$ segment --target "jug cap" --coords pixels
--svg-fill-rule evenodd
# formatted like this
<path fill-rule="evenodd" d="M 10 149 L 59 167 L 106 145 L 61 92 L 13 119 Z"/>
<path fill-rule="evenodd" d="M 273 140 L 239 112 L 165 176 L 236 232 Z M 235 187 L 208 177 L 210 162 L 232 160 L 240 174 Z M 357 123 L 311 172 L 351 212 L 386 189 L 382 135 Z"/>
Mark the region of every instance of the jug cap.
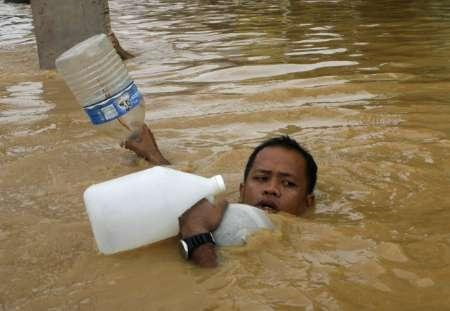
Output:
<path fill-rule="evenodd" d="M 214 194 L 220 193 L 224 191 L 225 191 L 226 187 L 222 176 L 221 175 L 217 175 L 211 178 L 215 183 L 215 189 Z"/>

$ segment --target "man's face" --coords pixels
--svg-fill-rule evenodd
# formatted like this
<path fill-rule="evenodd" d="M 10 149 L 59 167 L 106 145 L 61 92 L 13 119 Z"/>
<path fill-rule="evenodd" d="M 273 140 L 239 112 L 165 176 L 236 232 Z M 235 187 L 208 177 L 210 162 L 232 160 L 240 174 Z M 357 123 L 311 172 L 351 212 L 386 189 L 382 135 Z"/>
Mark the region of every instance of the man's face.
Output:
<path fill-rule="evenodd" d="M 314 206 L 314 194 L 307 194 L 306 161 L 298 152 L 281 147 L 276 146 L 263 148 L 257 155 L 251 169 L 245 182 L 240 185 L 240 202 L 251 205 L 274 212 L 282 211 L 296 215 L 299 215 L 309 207 Z"/>

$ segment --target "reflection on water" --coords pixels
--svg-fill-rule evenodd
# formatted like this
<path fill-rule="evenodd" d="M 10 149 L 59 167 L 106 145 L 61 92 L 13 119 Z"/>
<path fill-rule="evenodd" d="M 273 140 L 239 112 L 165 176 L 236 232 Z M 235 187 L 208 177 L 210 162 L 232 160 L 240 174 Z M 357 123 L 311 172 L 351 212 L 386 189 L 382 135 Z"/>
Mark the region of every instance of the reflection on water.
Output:
<path fill-rule="evenodd" d="M 31 44 L 35 42 L 32 32 L 33 27 L 32 22 L 31 10 L 29 5 L 19 4 L 9 4 L 1 2 L 0 5 L 0 48 L 3 49 L 25 44 Z"/>
<path fill-rule="evenodd" d="M 0 79 L 0 190 L 0 278 L 0 306 L 6 310 L 130 310 L 150 307 L 156 310 L 355 310 L 370 308 L 384 310 L 417 309 L 441 310 L 448 308 L 450 241 L 448 226 L 450 198 L 446 193 L 450 182 L 449 64 L 450 8 L 441 1 L 300 1 L 261 1 L 110 1 L 113 27 L 125 47 L 138 55 L 126 64 L 147 99 L 147 116 L 163 151 L 176 168 L 206 176 L 222 173 L 226 181 L 228 199 L 236 201 L 244 163 L 252 148 L 264 139 L 281 134 L 291 135 L 312 151 L 320 165 L 316 209 L 301 218 L 272 214 L 277 230 L 256 235 L 246 247 L 220 250 L 221 266 L 216 270 L 202 270 L 185 263 L 177 252 L 175 239 L 119 255 L 105 257 L 97 253 L 82 202 L 82 193 L 88 185 L 149 167 L 104 135 L 95 131 L 58 75 L 35 71 L 28 6 L 1 3 L 0 34 Z M 18 69 L 7 64 L 21 61 Z"/>
<path fill-rule="evenodd" d="M 18 84 L 7 87 L 5 94 L 0 96 L 0 124 L 6 123 L 8 124 L 15 123 L 15 124 L 39 120 L 40 119 L 46 116 L 46 112 L 54 107 L 41 99 L 42 93 L 42 82 L 23 82 Z"/>
<path fill-rule="evenodd" d="M 323 68 L 356 65 L 358 62 L 340 62 L 336 61 L 334 62 L 321 62 L 307 65 L 291 64 L 261 65 L 245 66 L 229 68 L 210 72 L 199 75 L 193 79 L 187 81 L 196 82 L 223 82 L 247 80 L 252 79 L 272 77 L 294 73 L 298 73 L 315 70 Z"/>

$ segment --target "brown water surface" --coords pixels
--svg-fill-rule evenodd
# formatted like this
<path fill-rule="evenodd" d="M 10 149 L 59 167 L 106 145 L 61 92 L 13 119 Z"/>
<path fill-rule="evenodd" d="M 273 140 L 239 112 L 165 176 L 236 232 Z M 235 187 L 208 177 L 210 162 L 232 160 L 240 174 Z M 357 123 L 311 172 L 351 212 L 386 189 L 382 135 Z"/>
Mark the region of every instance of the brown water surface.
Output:
<path fill-rule="evenodd" d="M 81 197 L 88 185 L 149 167 L 104 134 L 96 132 L 57 73 L 38 70 L 29 6 L 0 3 L 0 299 L 0 310 L 445 310 L 450 304 L 450 186 L 450 6 L 444 1 L 238 1 L 110 1 L 113 26 L 124 47 L 138 55 L 126 64 L 146 98 L 146 120 L 151 124 L 162 150 L 175 168 L 206 176 L 222 174 L 227 182 L 227 198 L 235 201 L 244 163 L 252 148 L 262 140 L 280 134 L 289 134 L 310 149 L 319 163 L 317 208 L 301 218 L 275 214 L 276 232 L 256 235 L 245 248 L 222 249 L 220 268 L 204 271 L 183 261 L 176 248 L 176 238 L 120 255 L 104 256 L 97 252 Z"/>

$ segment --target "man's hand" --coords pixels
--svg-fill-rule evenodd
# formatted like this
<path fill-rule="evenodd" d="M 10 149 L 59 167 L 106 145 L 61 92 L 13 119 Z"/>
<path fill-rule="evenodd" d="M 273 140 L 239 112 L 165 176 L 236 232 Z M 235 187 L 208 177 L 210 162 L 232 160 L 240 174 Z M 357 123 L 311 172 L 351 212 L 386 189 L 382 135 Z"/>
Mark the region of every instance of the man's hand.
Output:
<path fill-rule="evenodd" d="M 144 124 L 138 133 L 130 136 L 126 141 L 120 145 L 125 148 L 135 152 L 138 156 L 143 158 L 152 163 L 157 164 L 170 164 L 162 155 L 157 145 L 153 135 L 150 129 Z"/>
<path fill-rule="evenodd" d="M 227 200 L 220 200 L 215 205 L 211 203 L 206 199 L 202 199 L 189 209 L 182 214 L 179 218 L 179 225 L 182 238 L 187 238 L 202 233 L 215 231 L 219 226 L 228 205 Z M 200 246 L 193 251 L 191 257 L 194 262 L 200 266 L 205 267 L 213 267 L 217 266 L 217 258 L 213 244 L 209 243 Z"/>

